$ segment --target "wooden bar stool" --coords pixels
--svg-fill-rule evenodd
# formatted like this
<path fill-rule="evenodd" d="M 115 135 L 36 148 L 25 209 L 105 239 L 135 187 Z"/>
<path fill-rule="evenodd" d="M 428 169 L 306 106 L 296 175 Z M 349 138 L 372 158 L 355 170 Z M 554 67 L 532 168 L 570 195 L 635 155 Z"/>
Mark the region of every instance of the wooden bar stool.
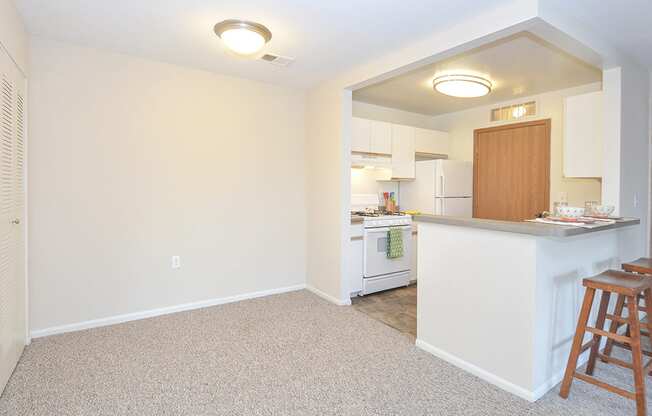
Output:
<path fill-rule="evenodd" d="M 652 275 L 652 259 L 648 258 L 640 258 L 632 262 L 622 264 L 622 268 L 626 271 L 632 273 L 636 273 L 648 275 Z"/>
<path fill-rule="evenodd" d="M 645 275 L 652 279 L 652 259 L 648 258 L 640 258 L 632 262 L 622 264 L 622 269 L 630 273 L 635 273 Z M 623 311 L 627 308 L 624 295 L 618 295 L 613 315 L 617 318 L 622 318 Z M 611 321 L 609 331 L 611 333 L 616 333 L 620 327 L 627 324 L 625 319 L 615 319 Z M 617 344 L 616 345 L 612 339 L 608 339 L 604 351 L 603 355 L 610 358 L 614 345 L 615 345 L 627 348 L 627 346 Z M 640 301 L 643 300 L 643 296 L 639 295 L 638 299 L 640 312 L 649 313 L 646 307 L 640 305 Z M 648 351 L 643 351 L 643 354 L 652 357 L 652 353 Z M 641 335 L 650 336 L 649 332 L 642 330 Z M 626 333 L 628 336 L 630 331 L 628 326 Z"/>
<path fill-rule="evenodd" d="M 560 395 L 563 399 L 568 397 L 573 377 L 636 401 L 637 409 L 637 416 L 647 415 L 644 374 L 652 367 L 652 359 L 644 367 L 641 345 L 641 324 L 638 318 L 639 306 L 637 300 L 640 294 L 644 295 L 647 307 L 652 305 L 652 279 L 644 276 L 620 271 L 610 270 L 593 277 L 582 280 L 586 290 L 564 378 L 561 386 Z M 592 377 L 598 357 L 607 362 L 633 370 L 634 376 L 635 391 L 631 392 L 611 385 Z M 600 343 L 603 336 L 620 344 L 627 345 L 632 352 L 632 363 L 627 362 L 611 357 L 605 356 L 599 352 Z M 607 313 L 610 298 L 612 293 L 623 296 L 627 305 L 629 313 L 627 318 L 618 317 Z M 606 319 L 618 321 L 622 320 L 630 326 L 630 334 L 627 336 L 605 331 L 604 326 Z M 602 291 L 595 328 L 587 326 L 596 290 Z M 577 371 L 577 364 L 580 354 L 590 348 L 591 350 L 585 375 Z M 583 339 L 586 332 L 593 333 L 593 338 L 582 346 Z"/>

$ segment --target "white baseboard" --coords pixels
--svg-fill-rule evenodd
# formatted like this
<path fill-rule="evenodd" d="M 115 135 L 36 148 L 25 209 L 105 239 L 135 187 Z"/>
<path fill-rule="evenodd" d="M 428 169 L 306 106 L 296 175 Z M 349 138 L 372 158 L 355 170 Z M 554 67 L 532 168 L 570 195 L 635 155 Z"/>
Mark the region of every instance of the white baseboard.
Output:
<path fill-rule="evenodd" d="M 35 330 L 30 332 L 32 339 L 58 334 L 83 330 L 148 318 L 179 312 L 214 306 L 267 296 L 301 290 L 306 288 L 305 284 L 297 285 L 267 290 L 247 293 L 228 297 L 212 299 L 160 308 L 114 316 L 110 317 L 70 324 Z"/>
<path fill-rule="evenodd" d="M 330 302 L 339 306 L 346 306 L 351 305 L 351 298 L 342 300 L 334 297 L 310 285 L 306 285 L 306 289 L 311 292 L 320 297 Z"/>
<path fill-rule="evenodd" d="M 414 344 L 421 349 L 435 356 L 500 388 L 521 398 L 530 402 L 534 402 L 542 397 L 559 383 L 563 378 L 564 374 L 564 370 L 553 376 L 533 391 L 528 390 L 491 373 L 483 369 L 465 361 L 449 353 L 435 347 L 418 338 Z M 588 360 L 588 355 L 589 351 L 585 351 L 578 359 L 578 368 L 585 364 Z"/>
<path fill-rule="evenodd" d="M 542 397 L 561 382 L 563 378 L 565 373 L 565 369 L 558 373 L 553 376 L 545 382 L 532 392 L 533 400 L 531 401 L 536 401 Z M 578 359 L 577 369 L 582 366 L 588 361 L 590 351 L 585 351 Z"/>
<path fill-rule="evenodd" d="M 531 402 L 535 401 L 534 397 L 532 392 L 493 374 L 483 369 L 465 361 L 451 354 L 433 346 L 418 338 L 414 344 L 419 348 L 457 367 L 478 377 L 483 380 L 488 382 L 506 391 Z"/>

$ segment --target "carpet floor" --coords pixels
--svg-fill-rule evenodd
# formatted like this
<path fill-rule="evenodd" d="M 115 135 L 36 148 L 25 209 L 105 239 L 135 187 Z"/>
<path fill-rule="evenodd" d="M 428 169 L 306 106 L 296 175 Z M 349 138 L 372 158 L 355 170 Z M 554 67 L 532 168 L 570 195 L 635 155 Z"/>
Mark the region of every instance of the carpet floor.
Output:
<path fill-rule="evenodd" d="M 290 293 L 34 340 L 26 350 L 0 399 L 0 415 L 60 416 L 69 415 L 368 415 L 592 415 L 635 415 L 633 402 L 578 381 L 574 383 L 569 401 L 559 398 L 556 389 L 534 404 L 526 402 L 452 366 L 415 347 L 410 337 L 352 308 L 332 305 L 306 291 Z M 631 375 L 626 371 L 599 363 L 596 375 L 620 385 L 631 385 Z"/>

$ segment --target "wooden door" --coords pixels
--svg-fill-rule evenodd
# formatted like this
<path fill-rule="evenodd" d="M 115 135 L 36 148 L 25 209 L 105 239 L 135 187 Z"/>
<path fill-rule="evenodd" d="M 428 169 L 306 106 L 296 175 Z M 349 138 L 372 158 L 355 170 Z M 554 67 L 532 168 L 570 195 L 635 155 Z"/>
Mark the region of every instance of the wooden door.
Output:
<path fill-rule="evenodd" d="M 550 119 L 475 130 L 474 135 L 474 186 L 473 217 L 478 218 L 517 221 L 533 218 L 540 212 L 549 210 L 550 176 Z"/>
<path fill-rule="evenodd" d="M 24 211 L 25 121 L 24 78 L 7 54 L 0 48 L 0 395 L 22 353 L 26 338 L 26 327 L 25 243 L 23 223 Z"/>

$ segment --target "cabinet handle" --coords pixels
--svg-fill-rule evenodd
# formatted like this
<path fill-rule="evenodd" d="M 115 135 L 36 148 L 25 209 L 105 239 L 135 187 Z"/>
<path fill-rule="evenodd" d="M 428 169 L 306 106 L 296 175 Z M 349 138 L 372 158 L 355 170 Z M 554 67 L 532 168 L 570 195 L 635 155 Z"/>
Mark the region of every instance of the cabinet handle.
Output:
<path fill-rule="evenodd" d="M 18 218 L 16 218 L 12 220 L 11 223 L 11 224 L 15 225 L 19 225 L 20 223 L 20 219 Z"/>

